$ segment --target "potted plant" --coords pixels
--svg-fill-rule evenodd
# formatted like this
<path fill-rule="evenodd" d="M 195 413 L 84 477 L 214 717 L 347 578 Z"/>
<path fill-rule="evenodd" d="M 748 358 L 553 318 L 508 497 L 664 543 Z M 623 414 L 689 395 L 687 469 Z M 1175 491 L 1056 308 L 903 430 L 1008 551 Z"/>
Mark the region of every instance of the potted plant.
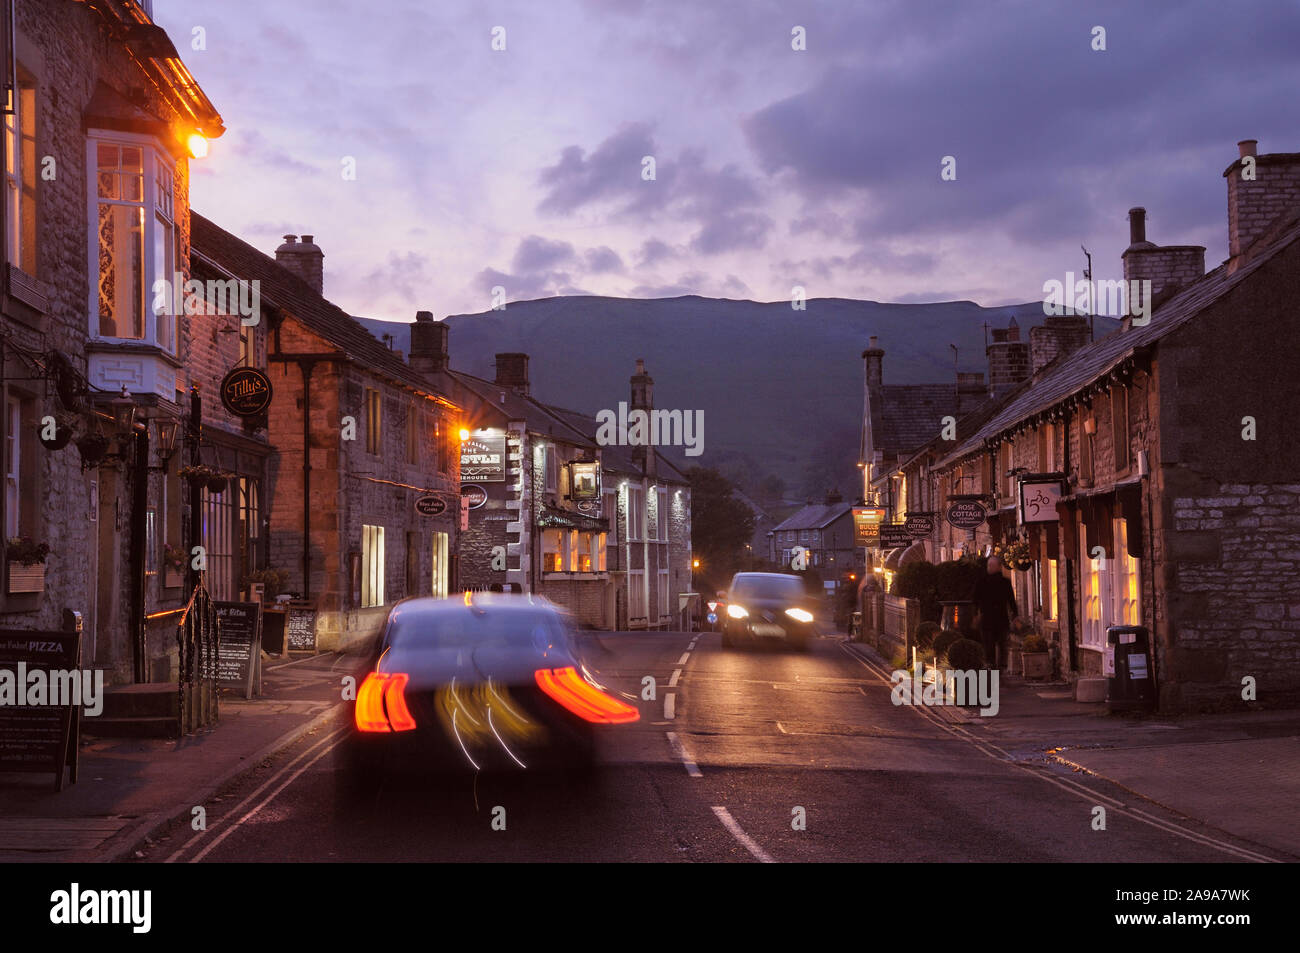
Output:
<path fill-rule="evenodd" d="M 1046 640 L 1038 632 L 1031 632 L 1024 637 L 1022 644 L 1022 652 L 1023 676 L 1027 678 L 1047 678 L 1050 673 L 1050 657 Z"/>
<path fill-rule="evenodd" d="M 6 542 L 6 559 L 8 567 L 8 583 L 7 592 L 12 593 L 35 593 L 44 591 L 45 560 L 51 550 L 47 543 L 36 543 L 29 537 L 13 537 Z"/>
<path fill-rule="evenodd" d="M 186 559 L 186 554 L 182 549 L 165 544 L 163 561 L 164 567 L 164 587 L 169 588 L 180 587 L 183 583 L 183 576 Z"/>
<path fill-rule="evenodd" d="M 61 411 L 52 415 L 55 422 L 55 430 L 50 436 L 46 436 L 46 427 L 42 424 L 40 442 L 47 450 L 56 451 L 63 449 L 72 441 L 76 431 L 75 427 L 77 419 L 76 414 Z"/>
<path fill-rule="evenodd" d="M 242 583 L 245 588 L 260 586 L 263 602 L 272 602 L 283 590 L 284 586 L 288 579 L 288 571 L 268 567 L 248 574 L 243 578 Z"/>
<path fill-rule="evenodd" d="M 194 486 L 205 487 L 211 492 L 216 493 L 221 492 L 225 489 L 227 478 L 225 474 L 215 468 L 202 464 L 183 466 L 177 471 L 181 477 Z"/>
<path fill-rule="evenodd" d="M 221 471 L 214 471 L 209 477 L 206 483 L 207 488 L 211 494 L 218 494 L 224 492 L 227 487 L 229 479 L 229 475 Z"/>

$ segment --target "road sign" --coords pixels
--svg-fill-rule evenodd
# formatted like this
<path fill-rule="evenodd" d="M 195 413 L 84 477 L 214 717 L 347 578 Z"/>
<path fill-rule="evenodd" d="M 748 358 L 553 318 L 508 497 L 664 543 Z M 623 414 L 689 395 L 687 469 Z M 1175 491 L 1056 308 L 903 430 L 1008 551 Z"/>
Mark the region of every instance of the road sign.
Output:
<path fill-rule="evenodd" d="M 714 601 L 707 602 L 708 610 L 711 612 L 717 611 L 716 610 L 718 603 Z"/>

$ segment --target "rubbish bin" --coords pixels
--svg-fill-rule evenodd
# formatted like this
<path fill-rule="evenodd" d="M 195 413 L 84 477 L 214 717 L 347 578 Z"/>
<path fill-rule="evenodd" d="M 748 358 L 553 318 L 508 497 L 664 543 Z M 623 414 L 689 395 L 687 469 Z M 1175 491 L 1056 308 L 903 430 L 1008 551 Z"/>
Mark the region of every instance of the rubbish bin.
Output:
<path fill-rule="evenodd" d="M 1107 629 L 1107 653 L 1113 657 L 1113 670 L 1108 679 L 1106 703 L 1108 711 L 1155 710 L 1157 697 L 1154 680 L 1148 628 L 1141 626 L 1112 626 Z"/>

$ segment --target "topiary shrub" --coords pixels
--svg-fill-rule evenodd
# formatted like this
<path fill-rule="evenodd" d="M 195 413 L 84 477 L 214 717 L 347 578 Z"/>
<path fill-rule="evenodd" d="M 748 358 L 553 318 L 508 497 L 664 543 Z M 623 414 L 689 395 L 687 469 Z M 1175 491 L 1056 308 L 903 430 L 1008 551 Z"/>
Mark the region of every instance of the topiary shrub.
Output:
<path fill-rule="evenodd" d="M 901 567 L 895 575 L 891 588 L 891 594 L 918 600 L 921 619 L 937 621 L 940 619 L 942 610 L 939 604 L 938 585 L 938 566 L 927 561 L 916 561 Z"/>
<path fill-rule="evenodd" d="M 963 635 L 955 630 L 947 629 L 943 629 L 935 638 L 932 644 L 931 649 L 936 657 L 942 659 L 951 645 L 961 639 Z"/>
<path fill-rule="evenodd" d="M 919 624 L 915 633 L 915 644 L 921 651 L 929 651 L 938 635 L 943 631 L 941 626 L 938 622 L 930 621 L 924 621 Z"/>
<path fill-rule="evenodd" d="M 966 671 L 984 669 L 985 662 L 983 646 L 977 641 L 960 637 L 949 646 L 946 653 L 948 665 L 951 669 Z"/>
<path fill-rule="evenodd" d="M 1025 636 L 1022 643 L 1022 651 L 1026 653 L 1040 653 L 1048 651 L 1048 644 L 1042 635 L 1035 632 L 1032 632 Z"/>

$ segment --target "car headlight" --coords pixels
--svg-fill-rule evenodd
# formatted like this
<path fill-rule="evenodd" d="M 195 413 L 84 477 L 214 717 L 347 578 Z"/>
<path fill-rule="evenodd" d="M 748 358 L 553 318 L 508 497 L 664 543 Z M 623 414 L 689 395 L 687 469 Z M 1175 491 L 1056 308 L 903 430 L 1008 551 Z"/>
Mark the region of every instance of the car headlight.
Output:
<path fill-rule="evenodd" d="M 749 615 L 746 609 L 736 604 L 729 604 L 726 610 L 728 615 L 733 618 L 738 619 L 746 618 Z"/>
<path fill-rule="evenodd" d="M 804 609 L 798 608 L 785 609 L 786 614 L 797 621 L 803 623 L 809 623 L 813 621 L 813 615 Z"/>

